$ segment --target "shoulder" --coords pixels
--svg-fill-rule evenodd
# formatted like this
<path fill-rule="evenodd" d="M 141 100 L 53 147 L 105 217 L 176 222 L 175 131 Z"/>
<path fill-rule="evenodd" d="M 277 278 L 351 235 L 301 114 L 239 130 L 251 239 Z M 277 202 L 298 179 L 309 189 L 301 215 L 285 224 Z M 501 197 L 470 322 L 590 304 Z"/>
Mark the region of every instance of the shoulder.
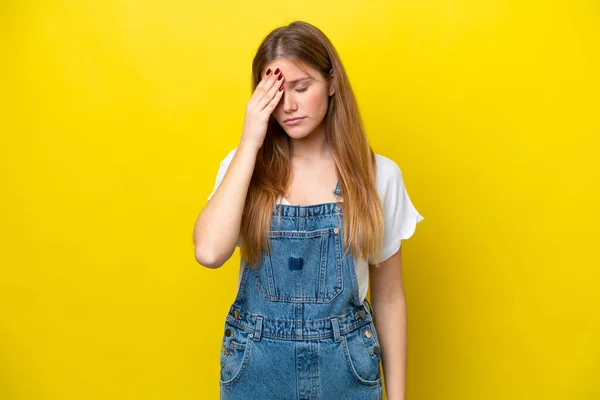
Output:
<path fill-rule="evenodd" d="M 393 160 L 381 154 L 376 153 L 375 155 L 377 168 L 377 177 L 384 177 L 395 174 L 400 172 L 400 169 L 397 163 Z"/>
<path fill-rule="evenodd" d="M 377 187 L 380 194 L 385 194 L 386 190 L 391 186 L 402 184 L 402 173 L 397 163 L 393 160 L 380 154 L 375 154 L 377 171 L 376 174 Z"/>

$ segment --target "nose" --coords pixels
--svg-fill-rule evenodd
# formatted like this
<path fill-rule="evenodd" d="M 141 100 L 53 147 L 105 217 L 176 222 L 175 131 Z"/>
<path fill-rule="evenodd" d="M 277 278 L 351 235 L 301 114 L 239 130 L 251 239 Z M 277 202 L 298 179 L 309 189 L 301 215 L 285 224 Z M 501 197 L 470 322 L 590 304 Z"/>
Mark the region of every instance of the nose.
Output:
<path fill-rule="evenodd" d="M 286 113 L 290 113 L 296 111 L 297 109 L 297 105 L 295 101 L 294 96 L 290 93 L 286 93 L 285 90 L 283 96 L 282 102 L 283 100 L 283 109 Z"/>

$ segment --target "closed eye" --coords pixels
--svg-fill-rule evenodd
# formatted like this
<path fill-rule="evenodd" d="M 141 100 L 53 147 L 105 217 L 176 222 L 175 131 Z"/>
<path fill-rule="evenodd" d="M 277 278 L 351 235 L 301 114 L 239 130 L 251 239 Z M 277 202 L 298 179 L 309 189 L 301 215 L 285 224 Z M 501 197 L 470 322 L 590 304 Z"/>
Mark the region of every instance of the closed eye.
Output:
<path fill-rule="evenodd" d="M 302 89 L 295 89 L 295 91 L 299 92 L 303 92 L 307 90 L 308 87 L 306 87 Z"/>

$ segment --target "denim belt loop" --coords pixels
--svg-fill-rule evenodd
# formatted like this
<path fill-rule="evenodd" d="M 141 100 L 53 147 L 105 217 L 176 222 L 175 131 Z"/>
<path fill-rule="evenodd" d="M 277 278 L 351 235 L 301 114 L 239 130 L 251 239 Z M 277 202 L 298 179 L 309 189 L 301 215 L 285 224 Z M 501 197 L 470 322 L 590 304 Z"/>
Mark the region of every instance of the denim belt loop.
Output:
<path fill-rule="evenodd" d="M 257 316 L 256 319 L 256 321 L 254 333 L 252 339 L 255 341 L 259 341 L 261 337 L 263 322 L 263 317 L 259 316 Z"/>
<path fill-rule="evenodd" d="M 339 321 L 337 317 L 332 317 L 331 320 L 333 330 L 334 340 L 336 342 L 340 342 L 342 339 L 340 332 Z"/>
<path fill-rule="evenodd" d="M 370 314 L 373 315 L 373 310 L 371 305 L 369 301 L 368 301 L 365 297 L 364 302 L 367 304 L 369 308 Z"/>

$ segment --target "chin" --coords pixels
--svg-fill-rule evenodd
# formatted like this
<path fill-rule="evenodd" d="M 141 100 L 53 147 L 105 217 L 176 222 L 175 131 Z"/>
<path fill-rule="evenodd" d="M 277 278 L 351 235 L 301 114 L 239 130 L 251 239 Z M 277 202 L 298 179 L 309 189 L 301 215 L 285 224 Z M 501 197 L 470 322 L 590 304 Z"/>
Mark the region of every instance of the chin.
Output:
<path fill-rule="evenodd" d="M 310 135 L 316 128 L 312 126 L 288 126 L 284 123 L 280 124 L 280 125 L 285 133 L 290 137 L 296 139 L 301 139 Z"/>
<path fill-rule="evenodd" d="M 284 129 L 284 130 L 289 137 L 296 139 L 301 139 L 305 137 L 309 136 L 311 131 L 307 131 L 306 129 L 287 129 L 289 130 Z"/>

